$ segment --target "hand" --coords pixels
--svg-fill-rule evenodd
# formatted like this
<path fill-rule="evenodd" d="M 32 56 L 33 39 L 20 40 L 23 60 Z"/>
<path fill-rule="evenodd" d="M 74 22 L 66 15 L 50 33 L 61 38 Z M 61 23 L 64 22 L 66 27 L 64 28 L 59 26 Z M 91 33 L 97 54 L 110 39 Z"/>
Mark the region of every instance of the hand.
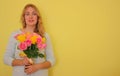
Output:
<path fill-rule="evenodd" d="M 39 70 L 38 64 L 32 64 L 34 65 L 25 66 L 26 70 L 25 68 L 25 73 L 30 74 L 35 72 Z"/>
<path fill-rule="evenodd" d="M 22 61 L 23 65 L 29 65 L 30 64 L 28 58 L 26 57 L 24 57 Z"/>

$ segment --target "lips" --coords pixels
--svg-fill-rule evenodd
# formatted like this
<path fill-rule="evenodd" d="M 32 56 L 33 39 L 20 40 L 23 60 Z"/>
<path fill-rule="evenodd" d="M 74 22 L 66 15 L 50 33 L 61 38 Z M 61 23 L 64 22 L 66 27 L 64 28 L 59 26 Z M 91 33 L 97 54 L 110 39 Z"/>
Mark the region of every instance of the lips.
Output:
<path fill-rule="evenodd" d="M 34 20 L 28 20 L 28 22 L 34 22 Z"/>

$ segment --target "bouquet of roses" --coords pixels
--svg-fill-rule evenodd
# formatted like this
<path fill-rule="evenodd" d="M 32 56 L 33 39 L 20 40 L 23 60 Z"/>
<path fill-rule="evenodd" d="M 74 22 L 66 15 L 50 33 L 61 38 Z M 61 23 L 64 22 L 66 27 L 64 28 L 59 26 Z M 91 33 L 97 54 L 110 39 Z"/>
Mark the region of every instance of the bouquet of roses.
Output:
<path fill-rule="evenodd" d="M 46 46 L 45 39 L 46 38 L 42 37 L 36 33 L 19 33 L 21 34 L 17 34 L 15 37 L 17 41 L 18 39 L 19 43 L 17 47 L 20 51 L 21 50 L 20 54 L 18 54 L 22 57 L 23 57 L 27 56 L 30 60 L 30 58 L 35 58 L 39 57 L 43 58 L 44 57 L 44 53 L 43 55 L 42 51 Z"/>

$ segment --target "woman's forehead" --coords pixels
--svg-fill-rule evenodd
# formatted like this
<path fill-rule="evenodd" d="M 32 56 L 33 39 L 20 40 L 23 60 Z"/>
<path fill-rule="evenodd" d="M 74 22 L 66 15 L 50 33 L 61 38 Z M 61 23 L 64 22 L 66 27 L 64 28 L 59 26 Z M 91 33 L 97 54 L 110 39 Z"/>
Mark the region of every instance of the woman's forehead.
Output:
<path fill-rule="evenodd" d="M 26 12 L 29 11 L 35 11 L 36 12 L 35 8 L 31 7 L 27 7 L 25 10 Z"/>

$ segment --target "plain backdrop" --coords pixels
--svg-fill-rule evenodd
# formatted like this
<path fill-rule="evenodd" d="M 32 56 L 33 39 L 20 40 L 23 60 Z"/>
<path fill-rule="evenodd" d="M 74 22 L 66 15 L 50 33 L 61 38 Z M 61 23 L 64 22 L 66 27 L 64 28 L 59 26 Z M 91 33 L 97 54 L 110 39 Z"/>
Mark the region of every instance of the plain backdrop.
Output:
<path fill-rule="evenodd" d="M 32 3 L 36 5 L 39 9 L 43 18 L 43 22 L 46 29 L 46 30 L 50 36 L 52 42 L 56 60 L 56 65 L 55 63 L 54 67 L 50 68 L 50 76 L 120 76 L 120 0 L 0 0 L 0 76 L 11 76 L 12 72 L 12 67 L 8 66 L 3 63 L 3 57 L 9 37 L 12 32 L 19 29 L 21 27 L 20 18 L 23 7 L 28 3 Z"/>

